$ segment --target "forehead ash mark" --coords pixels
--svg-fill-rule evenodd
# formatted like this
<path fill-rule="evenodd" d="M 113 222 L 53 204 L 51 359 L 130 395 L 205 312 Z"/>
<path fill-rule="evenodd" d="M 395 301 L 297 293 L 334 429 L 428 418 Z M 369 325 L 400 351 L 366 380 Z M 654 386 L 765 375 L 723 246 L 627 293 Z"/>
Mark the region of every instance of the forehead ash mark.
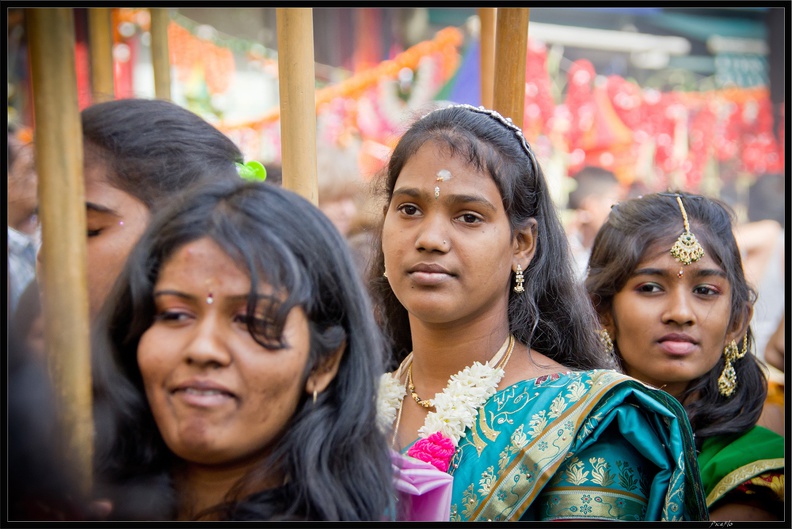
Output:
<path fill-rule="evenodd" d="M 452 175 L 450 171 L 446 169 L 441 169 L 436 175 L 436 181 L 438 182 L 442 182 L 450 180 L 452 177 Z"/>

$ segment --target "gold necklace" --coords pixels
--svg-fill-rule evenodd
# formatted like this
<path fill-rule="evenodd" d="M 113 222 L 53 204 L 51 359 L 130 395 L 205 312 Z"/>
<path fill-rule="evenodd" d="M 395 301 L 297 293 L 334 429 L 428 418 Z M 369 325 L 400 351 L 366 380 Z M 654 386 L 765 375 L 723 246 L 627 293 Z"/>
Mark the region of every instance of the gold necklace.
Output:
<path fill-rule="evenodd" d="M 429 409 L 434 407 L 433 401 L 430 399 L 422 400 L 415 391 L 415 388 L 412 377 L 412 363 L 411 363 L 408 370 L 408 381 L 407 388 L 410 393 L 412 397 L 418 404 L 424 408 Z"/>
<path fill-rule="evenodd" d="M 494 361 L 496 369 L 505 367 L 512 353 L 515 341 L 513 335 L 510 334 L 506 341 L 496 353 L 490 361 Z M 421 399 L 415 390 L 415 386 L 413 382 L 412 373 L 412 362 L 410 361 L 408 370 L 407 389 L 410 393 L 413 399 L 421 406 L 426 409 L 434 408 L 434 404 L 432 399 Z M 401 412 L 401 406 L 399 411 Z"/>

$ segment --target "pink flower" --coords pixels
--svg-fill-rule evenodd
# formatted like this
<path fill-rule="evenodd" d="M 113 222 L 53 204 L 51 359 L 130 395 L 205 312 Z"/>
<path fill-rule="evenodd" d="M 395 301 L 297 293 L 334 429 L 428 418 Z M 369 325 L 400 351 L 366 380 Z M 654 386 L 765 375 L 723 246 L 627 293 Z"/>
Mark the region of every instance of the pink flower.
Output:
<path fill-rule="evenodd" d="M 445 473 L 448 470 L 451 459 L 455 451 L 455 446 L 452 440 L 446 437 L 441 432 L 436 432 L 425 438 L 419 439 L 408 451 L 408 455 L 415 458 L 429 463 Z"/>

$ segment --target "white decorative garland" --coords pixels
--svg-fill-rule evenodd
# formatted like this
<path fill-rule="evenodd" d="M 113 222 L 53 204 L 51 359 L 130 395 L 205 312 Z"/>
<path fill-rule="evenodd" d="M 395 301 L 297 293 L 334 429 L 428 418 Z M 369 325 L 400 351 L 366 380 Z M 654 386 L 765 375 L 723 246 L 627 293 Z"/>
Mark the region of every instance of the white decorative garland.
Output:
<path fill-rule="evenodd" d="M 496 392 L 497 387 L 505 372 L 503 368 L 490 366 L 489 362 L 482 364 L 477 361 L 451 377 L 448 384 L 441 393 L 437 393 L 433 399 L 435 410 L 427 415 L 424 424 L 418 432 L 421 439 L 408 451 L 408 455 L 423 458 L 419 452 L 426 451 L 433 454 L 444 454 L 425 459 L 441 470 L 446 471 L 453 453 L 433 448 L 452 444 L 455 449 L 461 438 L 465 436 L 465 430 L 474 424 L 480 407 Z M 378 427 L 385 433 L 391 428 L 407 391 L 405 386 L 391 372 L 381 375 L 377 401 L 378 417 Z"/>
<path fill-rule="evenodd" d="M 399 382 L 391 373 L 384 373 L 380 378 L 377 401 L 377 423 L 380 430 L 385 434 L 391 428 L 396 417 L 399 405 L 406 394 L 406 387 Z"/>
<path fill-rule="evenodd" d="M 465 429 L 471 427 L 474 423 L 478 413 L 478 409 L 495 393 L 498 384 L 504 375 L 504 370 L 476 362 L 450 378 L 448 385 L 433 399 L 436 411 L 429 413 L 426 418 L 424 424 L 419 430 L 419 435 L 425 439 L 435 432 L 439 432 L 453 441 L 454 445 L 458 444 L 459 439 L 465 436 Z"/>

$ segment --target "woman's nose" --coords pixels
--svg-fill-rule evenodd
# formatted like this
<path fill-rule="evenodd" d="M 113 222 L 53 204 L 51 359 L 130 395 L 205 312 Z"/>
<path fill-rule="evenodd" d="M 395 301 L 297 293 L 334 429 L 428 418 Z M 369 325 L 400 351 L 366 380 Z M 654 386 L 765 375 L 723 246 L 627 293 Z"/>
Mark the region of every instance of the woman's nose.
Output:
<path fill-rule="evenodd" d="M 184 351 L 185 362 L 204 366 L 219 367 L 229 365 L 232 359 L 231 351 L 228 342 L 229 337 L 223 335 L 227 332 L 217 316 L 210 315 L 201 317 L 195 327 L 194 334 L 187 344 Z"/>
<path fill-rule="evenodd" d="M 675 323 L 681 325 L 688 325 L 694 323 L 696 319 L 691 300 L 692 294 L 686 286 L 681 285 L 671 289 L 667 298 L 667 303 L 664 311 L 663 318 L 664 323 Z"/>
<path fill-rule="evenodd" d="M 447 252 L 450 247 L 449 242 L 450 238 L 448 232 L 447 227 L 441 214 L 428 214 L 419 229 L 415 245 L 418 250 L 430 251 Z"/>

